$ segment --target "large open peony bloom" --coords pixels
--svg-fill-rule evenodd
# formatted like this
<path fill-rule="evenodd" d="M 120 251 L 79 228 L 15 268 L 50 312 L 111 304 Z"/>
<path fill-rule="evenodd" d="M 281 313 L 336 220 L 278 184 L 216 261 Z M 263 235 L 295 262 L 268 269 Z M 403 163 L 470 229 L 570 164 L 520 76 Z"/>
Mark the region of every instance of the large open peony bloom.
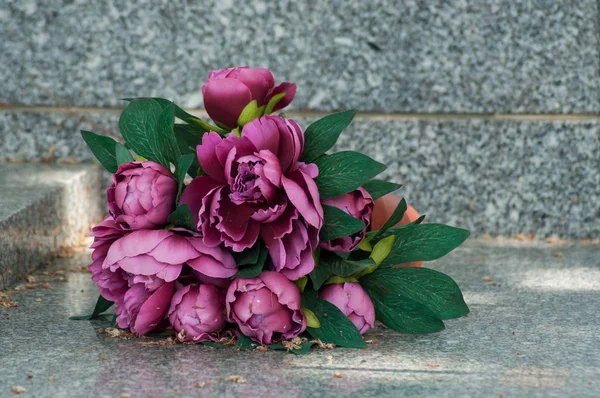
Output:
<path fill-rule="evenodd" d="M 241 138 L 231 134 L 226 139 L 213 132 L 204 135 L 202 143 L 197 149 L 200 164 L 206 175 L 195 178 L 182 194 L 181 201 L 189 206 L 203 236 L 203 241 L 207 246 L 214 247 L 223 244 L 234 251 L 240 252 L 253 246 L 260 236 L 268 248 L 274 268 L 293 280 L 312 272 L 314 265 L 313 253 L 318 243 L 318 235 L 323 222 L 323 212 L 317 187 L 314 181 L 318 174 L 316 165 L 303 163 L 298 160 L 303 150 L 304 138 L 302 130 L 294 121 L 275 116 L 264 116 L 244 126 Z"/>
<path fill-rule="evenodd" d="M 107 190 L 106 194 L 109 213 L 122 228 L 131 230 L 160 228 L 167 224 L 168 217 L 175 208 L 175 204 L 177 192 L 177 182 L 166 168 L 159 164 L 151 161 L 135 162 L 123 164 L 119 167 L 116 173 L 112 175 L 113 183 Z"/>
<path fill-rule="evenodd" d="M 136 277 L 135 283 L 141 282 L 155 284 L 154 278 L 148 279 L 142 277 L 154 277 L 167 282 L 175 281 L 181 273 L 184 264 L 205 275 L 216 278 L 225 278 L 233 276 L 237 271 L 237 267 L 231 254 L 221 247 L 210 247 L 204 244 L 201 238 L 194 236 L 184 236 L 172 230 L 138 230 L 130 233 L 112 244 L 103 263 L 103 268 L 108 269 L 114 272 L 120 269 Z"/>
<path fill-rule="evenodd" d="M 262 68 L 236 67 L 223 70 L 217 70 L 211 71 L 206 82 L 202 88 L 205 108 L 210 117 L 220 124 L 233 129 L 238 126 L 238 119 L 244 108 L 255 99 L 258 107 L 265 106 L 276 95 L 285 93 L 284 97 L 278 101 L 272 111 L 280 110 L 289 104 L 294 98 L 296 91 L 296 84 L 285 82 L 275 87 L 274 77 L 269 70 Z"/>
<path fill-rule="evenodd" d="M 291 339 L 297 336 L 305 330 L 307 325 L 306 316 L 301 310 L 301 298 L 300 293 L 296 285 L 278 272 L 266 271 L 255 278 L 247 279 L 235 279 L 229 288 L 226 295 L 226 304 L 227 314 L 230 320 L 238 324 L 243 334 L 265 346 L 286 339 Z"/>
<path fill-rule="evenodd" d="M 101 267 L 111 246 L 114 242 L 122 237 L 125 233 L 109 214 L 105 219 L 93 228 L 90 236 L 94 236 L 94 240 L 90 248 L 93 249 L 92 256 L 92 264 L 88 267 L 92 274 L 92 280 L 97 284 L 101 295 L 106 299 L 118 303 L 122 300 L 128 288 L 128 277 L 127 273 L 120 269 L 114 271 Z"/>

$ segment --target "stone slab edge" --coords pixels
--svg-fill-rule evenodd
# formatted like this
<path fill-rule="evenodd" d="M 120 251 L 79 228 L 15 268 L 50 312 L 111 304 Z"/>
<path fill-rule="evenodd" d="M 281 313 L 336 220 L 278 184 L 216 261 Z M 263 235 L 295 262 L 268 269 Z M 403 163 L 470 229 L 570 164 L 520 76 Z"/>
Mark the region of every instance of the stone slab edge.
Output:
<path fill-rule="evenodd" d="M 67 177 L 25 206 L 15 206 L 15 212 L 0 220 L 0 288 L 8 286 L 39 267 L 59 256 L 69 255 L 71 247 L 81 244 L 91 225 L 101 220 L 104 212 L 100 199 L 101 171 L 97 165 L 80 165 L 76 166 L 54 166 L 68 170 Z M 12 172 L 16 165 L 0 164 L 0 172 Z M 10 191 L 3 191 L 0 195 L 11 195 Z"/>

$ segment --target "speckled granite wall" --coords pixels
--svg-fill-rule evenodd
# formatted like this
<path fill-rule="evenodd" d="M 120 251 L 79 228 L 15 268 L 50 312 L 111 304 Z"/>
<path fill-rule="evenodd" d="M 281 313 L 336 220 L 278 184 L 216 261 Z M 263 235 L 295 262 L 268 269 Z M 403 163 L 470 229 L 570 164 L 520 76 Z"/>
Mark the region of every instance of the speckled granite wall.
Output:
<path fill-rule="evenodd" d="M 297 81 L 300 87 L 294 108 L 324 110 L 359 107 L 362 111 L 408 112 L 567 113 L 600 112 L 600 88 L 597 2 L 593 0 L 361 0 L 261 1 L 207 0 L 203 1 L 115 0 L 4 0 L 0 2 L 0 75 L 3 79 L 0 99 L 11 104 L 57 105 L 50 93 L 70 104 L 92 106 L 116 106 L 120 97 L 162 95 L 190 108 L 203 105 L 199 89 L 209 70 L 242 63 L 270 67 L 278 78 Z"/>
<path fill-rule="evenodd" d="M 232 0 L 183 1 L 146 0 L 89 2 L 85 0 L 3 0 L 0 9 L 0 158 L 40 160 L 54 146 L 54 156 L 64 161 L 89 160 L 91 155 L 77 134 L 80 127 L 105 134 L 117 130 L 118 109 L 104 110 L 124 106 L 119 97 L 155 95 L 172 99 L 184 107 L 202 108 L 201 85 L 210 69 L 243 64 L 272 68 L 277 79 L 296 81 L 300 89 L 292 107 L 306 126 L 313 112 L 355 108 L 369 116 L 358 119 L 344 137 L 339 147 L 359 149 L 391 165 L 385 175 L 405 183 L 404 195 L 432 220 L 467 226 L 475 233 L 553 235 L 589 239 L 600 235 L 600 73 L 599 6 L 595 0 L 479 0 L 475 1 L 399 0 L 348 1 L 336 0 L 236 2 Z M 527 114 L 519 118 L 489 116 L 495 114 Z"/>
<path fill-rule="evenodd" d="M 557 235 L 568 237 L 587 238 L 600 236 L 600 121 L 561 122 L 493 120 L 403 121 L 382 121 L 358 117 L 342 136 L 337 148 L 363 151 L 377 160 L 390 165 L 382 176 L 405 185 L 401 193 L 433 222 L 441 222 L 467 227 L 476 235 L 492 233 L 511 236 L 518 233 L 531 233 L 538 237 Z M 17 157 L 38 160 L 47 153 L 50 146 L 55 146 L 54 156 L 59 159 L 71 158 L 91 161 L 93 157 L 78 134 L 79 129 L 104 129 L 117 131 L 118 114 L 112 113 L 83 113 L 78 117 L 66 114 L 0 113 L 0 125 L 12 127 L 0 137 L 0 147 Z M 305 128 L 310 122 L 310 118 L 302 117 L 297 119 Z"/>

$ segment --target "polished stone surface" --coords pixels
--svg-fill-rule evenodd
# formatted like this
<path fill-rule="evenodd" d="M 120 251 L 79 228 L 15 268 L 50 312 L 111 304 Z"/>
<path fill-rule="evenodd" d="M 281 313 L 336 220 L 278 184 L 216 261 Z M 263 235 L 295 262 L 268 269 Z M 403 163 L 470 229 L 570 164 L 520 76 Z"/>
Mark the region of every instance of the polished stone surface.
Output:
<path fill-rule="evenodd" d="M 78 165 L 74 166 L 39 164 L 0 164 L 0 288 L 13 282 L 57 256 L 68 252 L 70 247 L 78 245 L 84 235 L 89 232 L 90 225 L 102 219 L 104 209 L 100 199 L 100 169 L 94 165 Z"/>
<path fill-rule="evenodd" d="M 378 329 L 370 332 L 370 338 L 379 341 L 365 349 L 311 350 L 307 356 L 296 356 L 279 351 L 261 352 L 240 352 L 232 348 L 218 349 L 189 345 L 145 345 L 149 340 L 112 338 L 98 332 L 98 328 L 108 326 L 109 320 L 69 321 L 67 316 L 89 312 L 98 293 L 88 273 L 80 272 L 81 266 L 87 263 L 87 253 L 57 263 L 53 270 L 71 268 L 80 271 L 38 276 L 39 282 L 50 280 L 51 289 L 34 289 L 11 295 L 20 307 L 0 311 L 0 396 L 10 396 L 11 386 L 22 386 L 28 390 L 23 396 L 56 397 L 86 396 L 103 397 L 155 397 L 202 396 L 325 397 L 348 396 L 533 397 L 597 397 L 600 377 L 600 344 L 597 337 L 597 328 L 600 321 L 600 245 L 551 245 L 527 242 L 519 244 L 493 241 L 469 241 L 466 246 L 431 265 L 453 277 L 462 288 L 471 311 L 467 317 L 447 322 L 447 330 L 437 334 L 409 336 Z M 225 379 L 233 375 L 245 378 L 247 383 L 234 383 Z M 195 386 L 199 382 L 208 382 L 203 389 Z"/>
<path fill-rule="evenodd" d="M 42 105 L 121 105 L 119 98 L 151 95 L 169 97 L 187 107 L 202 106 L 200 88 L 210 69 L 246 64 L 271 68 L 278 80 L 297 81 L 299 89 L 294 108 L 322 110 L 357 108 L 363 111 L 408 112 L 600 113 L 600 51 L 598 31 L 598 6 L 596 0 L 491 0 L 442 2 L 435 0 L 319 1 L 255 1 L 236 4 L 234 0 L 164 1 L 6 0 L 0 2 L 0 75 L 3 79 L 0 100 L 11 104 Z"/>
<path fill-rule="evenodd" d="M 405 185 L 401 193 L 432 221 L 466 226 L 476 235 L 487 233 L 509 236 L 520 233 L 531 233 L 539 237 L 555 235 L 576 238 L 595 238 L 600 234 L 600 122 L 488 120 L 420 120 L 359 116 L 341 136 L 338 148 L 359 150 L 388 165 L 385 177 Z M 0 112 L 0 154 L 9 154 L 13 157 L 38 160 L 47 154 L 50 147 L 55 147 L 54 156 L 60 159 L 73 158 L 88 161 L 93 157 L 78 133 L 79 129 L 118 134 L 118 111 L 102 113 L 84 112 L 77 115 L 61 113 L 45 114 L 13 112 Z M 292 115 L 306 128 L 312 119 Z"/>

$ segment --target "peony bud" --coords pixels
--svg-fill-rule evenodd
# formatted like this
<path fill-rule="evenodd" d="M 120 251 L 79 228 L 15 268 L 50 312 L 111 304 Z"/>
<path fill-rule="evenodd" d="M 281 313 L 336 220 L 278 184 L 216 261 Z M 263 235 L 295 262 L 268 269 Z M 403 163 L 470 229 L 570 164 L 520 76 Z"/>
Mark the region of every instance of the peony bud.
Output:
<path fill-rule="evenodd" d="M 301 300 L 299 291 L 296 285 L 279 272 L 265 271 L 255 278 L 249 279 L 235 279 L 227 291 L 226 300 L 227 315 L 230 320 L 238 324 L 243 334 L 263 345 L 268 345 L 286 339 L 294 338 L 306 329 L 306 317 L 300 309 Z"/>
<path fill-rule="evenodd" d="M 339 284 L 331 284 L 324 287 L 319 294 L 320 298 L 330 302 L 340 309 L 353 323 L 362 335 L 370 328 L 374 327 L 375 317 L 375 311 L 374 306 L 370 298 L 358 282 L 346 282 Z"/>

